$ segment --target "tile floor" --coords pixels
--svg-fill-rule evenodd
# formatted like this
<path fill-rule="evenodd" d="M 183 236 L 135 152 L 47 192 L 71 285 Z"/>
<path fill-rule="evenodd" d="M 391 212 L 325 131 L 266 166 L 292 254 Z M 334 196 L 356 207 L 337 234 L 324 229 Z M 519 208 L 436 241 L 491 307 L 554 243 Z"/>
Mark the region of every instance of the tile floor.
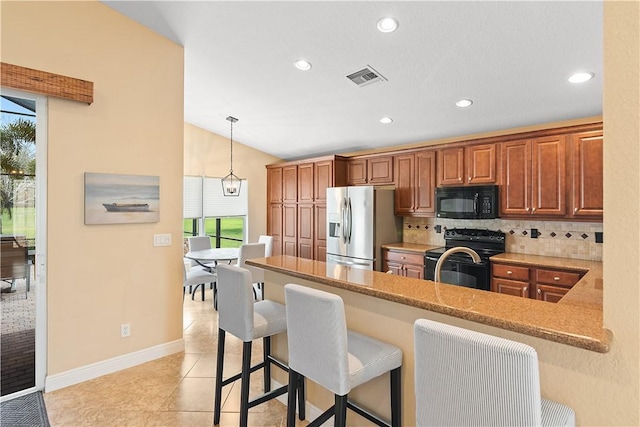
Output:
<path fill-rule="evenodd" d="M 184 303 L 184 329 L 185 351 L 108 375 L 48 393 L 44 396 L 51 426 L 213 426 L 213 412 L 216 350 L 217 346 L 217 314 L 212 307 L 212 290 L 207 290 L 206 301 L 202 302 L 197 294 L 193 302 L 187 294 Z M 250 409 L 249 426 L 286 426 L 286 406 L 274 399 Z M 237 426 L 239 422 L 239 411 L 240 382 L 223 387 L 223 403 L 220 426 Z M 241 370 L 241 341 L 227 333 L 225 361 L 225 378 Z M 251 397 L 261 393 L 262 376 L 260 371 L 251 375 Z M 259 361 L 262 353 L 261 340 L 254 341 L 252 354 L 255 361 Z M 307 422 L 299 422 L 298 426 L 305 426 Z"/>

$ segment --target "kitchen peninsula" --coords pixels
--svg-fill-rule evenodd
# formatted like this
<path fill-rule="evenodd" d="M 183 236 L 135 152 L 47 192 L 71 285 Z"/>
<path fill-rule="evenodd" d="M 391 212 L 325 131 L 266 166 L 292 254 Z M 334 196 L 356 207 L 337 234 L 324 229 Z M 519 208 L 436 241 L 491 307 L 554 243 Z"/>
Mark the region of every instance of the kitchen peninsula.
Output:
<path fill-rule="evenodd" d="M 425 318 L 523 342 L 532 346 L 538 351 L 541 363 L 541 385 L 544 396 L 575 407 L 567 398 L 571 393 L 570 381 L 557 381 L 558 368 L 564 376 L 568 359 L 581 361 L 599 358 L 598 354 L 609 352 L 612 333 L 602 327 L 602 307 L 576 303 L 573 295 L 585 291 L 591 295 L 601 287 L 602 270 L 599 262 L 582 262 L 580 267 L 588 271 L 566 296 L 571 303 L 556 304 L 377 272 L 352 269 L 317 261 L 289 256 L 275 256 L 247 261 L 250 264 L 265 269 L 265 290 L 267 298 L 284 303 L 283 286 L 288 283 L 295 283 L 335 293 L 343 297 L 349 328 L 387 341 L 401 348 L 404 352 L 403 379 L 403 425 L 412 425 L 415 421 L 415 403 L 413 399 L 413 322 L 419 318 Z M 375 388 L 353 396 L 367 405 L 378 408 L 388 408 L 387 378 L 379 378 Z M 309 402 L 320 408 L 331 406 L 331 396 L 323 393 L 312 385 L 309 389 Z M 286 360 L 286 341 L 281 337 L 274 337 L 274 353 Z M 582 374 L 571 366 L 569 377 Z M 278 382 L 285 383 L 287 378 L 276 378 Z"/>

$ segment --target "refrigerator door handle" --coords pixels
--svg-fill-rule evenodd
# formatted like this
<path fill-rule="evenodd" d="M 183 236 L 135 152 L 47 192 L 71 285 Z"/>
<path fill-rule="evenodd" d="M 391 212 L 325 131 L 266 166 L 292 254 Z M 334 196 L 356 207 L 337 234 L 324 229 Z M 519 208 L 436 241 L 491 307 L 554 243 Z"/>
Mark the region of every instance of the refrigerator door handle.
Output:
<path fill-rule="evenodd" d="M 369 263 L 363 262 L 355 262 L 347 261 L 333 260 L 332 262 L 340 265 L 349 266 L 353 266 L 357 265 L 364 266 L 369 266 Z"/>
<path fill-rule="evenodd" d="M 347 199 L 345 198 L 344 197 L 341 209 L 342 222 L 341 231 L 343 243 L 346 244 L 347 242 L 347 225 L 348 227 L 347 220 Z"/>
<path fill-rule="evenodd" d="M 348 241 L 349 245 L 351 243 L 352 227 L 352 220 L 353 222 L 352 213 L 351 198 L 349 198 L 348 203 Z"/>

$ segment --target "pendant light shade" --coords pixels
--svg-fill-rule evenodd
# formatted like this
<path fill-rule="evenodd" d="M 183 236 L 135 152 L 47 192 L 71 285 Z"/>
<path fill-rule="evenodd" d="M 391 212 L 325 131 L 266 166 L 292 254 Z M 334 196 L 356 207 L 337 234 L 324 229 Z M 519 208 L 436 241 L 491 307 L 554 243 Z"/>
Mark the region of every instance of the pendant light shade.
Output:
<path fill-rule="evenodd" d="M 230 121 L 231 125 L 230 138 L 230 173 L 221 180 L 222 184 L 223 194 L 225 196 L 232 196 L 237 197 L 240 193 L 241 183 L 241 179 L 233 173 L 233 124 L 239 120 L 231 116 L 227 116 L 226 120 Z"/>

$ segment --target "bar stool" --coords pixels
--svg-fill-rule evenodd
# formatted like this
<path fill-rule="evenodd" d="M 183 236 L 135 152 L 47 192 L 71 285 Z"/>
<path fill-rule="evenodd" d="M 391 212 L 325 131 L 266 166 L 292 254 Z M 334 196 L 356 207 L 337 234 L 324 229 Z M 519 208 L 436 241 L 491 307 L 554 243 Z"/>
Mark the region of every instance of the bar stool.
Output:
<path fill-rule="evenodd" d="M 288 372 L 288 367 L 271 355 L 271 336 L 286 331 L 286 311 L 284 305 L 268 300 L 260 301 L 254 304 L 251 274 L 248 270 L 230 265 L 217 265 L 219 308 L 218 306 L 218 345 L 214 408 L 214 425 L 220 423 L 222 387 L 241 379 L 240 426 L 246 427 L 248 420 L 248 409 L 287 392 L 288 387 L 284 386 L 271 391 L 271 364 Z M 243 341 L 242 369 L 240 373 L 223 380 L 225 337 L 227 331 Z M 264 369 L 264 394 L 249 401 L 249 386 L 250 374 L 260 369 Z M 263 362 L 251 367 L 251 358 L 252 340 L 263 338 Z M 305 415 L 304 406 L 299 409 L 301 420 Z M 304 383 L 300 383 L 299 388 L 302 397 L 304 391 Z"/>
<path fill-rule="evenodd" d="M 295 425 L 296 388 L 299 383 L 299 374 L 308 378 L 334 393 L 335 404 L 316 419 L 308 426 L 318 426 L 334 416 L 334 426 L 341 427 L 346 425 L 346 413 L 349 408 L 377 425 L 399 427 L 401 423 L 401 377 L 402 351 L 397 347 L 358 333 L 347 330 L 343 300 L 339 296 L 318 290 L 293 284 L 288 284 L 284 286 L 286 306 L 289 361 L 289 386 L 287 426 L 291 427 Z M 391 413 L 391 424 L 348 399 L 348 394 L 353 388 L 390 371 Z"/>
<path fill-rule="evenodd" d="M 571 408 L 556 402 L 541 398 L 537 354 L 533 348 L 525 344 L 424 319 L 418 319 L 414 326 L 416 416 L 417 426 L 453 426 L 468 425 L 487 426 L 502 425 L 575 426 L 575 413 Z"/>

